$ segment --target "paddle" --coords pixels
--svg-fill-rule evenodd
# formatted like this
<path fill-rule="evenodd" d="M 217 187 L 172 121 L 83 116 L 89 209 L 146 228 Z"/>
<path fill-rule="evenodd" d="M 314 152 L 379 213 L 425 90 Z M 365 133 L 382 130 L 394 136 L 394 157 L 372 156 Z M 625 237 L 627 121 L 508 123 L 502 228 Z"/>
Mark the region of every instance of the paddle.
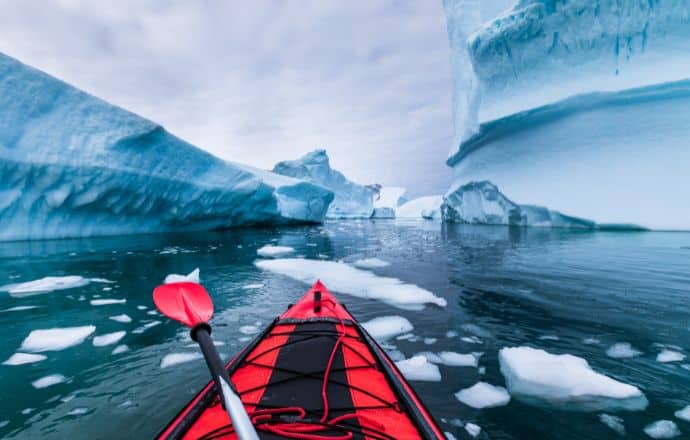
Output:
<path fill-rule="evenodd" d="M 213 304 L 206 290 L 199 284 L 188 282 L 181 282 L 161 285 L 154 289 L 153 296 L 154 303 L 162 314 L 185 325 L 191 329 L 190 333 L 193 340 L 199 344 L 219 393 L 232 422 L 233 427 L 240 440 L 258 440 L 259 438 L 241 400 L 232 384 L 210 336 L 211 328 L 208 322 L 213 314 Z"/>

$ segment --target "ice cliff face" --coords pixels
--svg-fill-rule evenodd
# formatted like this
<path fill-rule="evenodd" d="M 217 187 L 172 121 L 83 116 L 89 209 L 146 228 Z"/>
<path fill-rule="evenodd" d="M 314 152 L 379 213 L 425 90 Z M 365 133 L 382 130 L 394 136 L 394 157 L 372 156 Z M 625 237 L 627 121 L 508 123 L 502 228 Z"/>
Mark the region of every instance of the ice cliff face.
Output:
<path fill-rule="evenodd" d="M 333 191 L 335 197 L 326 214 L 327 218 L 337 219 L 358 218 L 371 218 L 373 211 L 373 191 L 366 187 L 347 180 L 343 174 L 331 168 L 327 154 L 325 150 L 316 150 L 296 160 L 281 162 L 275 165 L 273 172 L 278 174 L 306 180 Z"/>
<path fill-rule="evenodd" d="M 161 126 L 94 97 L 0 53 L 0 240 L 55 238 L 151 232 L 214 229 L 242 225 L 322 221 L 333 195 L 330 191 L 306 182 L 274 175 L 226 162 L 200 150 L 165 131 Z"/>
<path fill-rule="evenodd" d="M 494 0 L 475 5 L 470 0 L 445 0 L 453 64 L 456 123 L 456 140 L 447 163 L 455 169 L 455 188 L 470 182 L 489 180 L 517 200 L 570 212 L 604 223 L 631 223 L 655 229 L 690 229 L 690 205 L 677 201 L 690 199 L 690 148 L 686 147 L 690 132 L 690 0 L 520 0 L 503 13 L 476 26 L 476 20 L 458 19 L 457 10 L 481 9 Z"/>

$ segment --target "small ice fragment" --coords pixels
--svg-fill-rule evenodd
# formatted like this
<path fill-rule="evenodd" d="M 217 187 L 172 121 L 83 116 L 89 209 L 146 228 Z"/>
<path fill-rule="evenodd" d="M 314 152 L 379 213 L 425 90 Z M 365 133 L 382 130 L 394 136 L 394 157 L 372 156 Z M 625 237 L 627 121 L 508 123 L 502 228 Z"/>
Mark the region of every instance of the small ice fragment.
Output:
<path fill-rule="evenodd" d="M 28 295 L 51 292 L 52 291 L 69 289 L 84 286 L 90 283 L 90 280 L 81 276 L 63 276 L 59 277 L 49 276 L 43 278 L 27 282 L 0 286 L 0 292 L 6 292 L 13 296 L 20 295 Z"/>
<path fill-rule="evenodd" d="M 164 281 L 164 284 L 167 284 L 181 282 L 185 282 L 200 283 L 200 272 L 199 268 L 193 269 L 193 271 L 186 275 L 172 274 L 167 275 Z"/>
<path fill-rule="evenodd" d="M 450 330 L 446 332 L 446 337 L 449 338 L 454 338 L 459 336 L 458 332 L 451 330 Z"/>
<path fill-rule="evenodd" d="M 39 307 L 37 306 L 17 306 L 9 308 L 1 310 L 0 311 L 0 312 L 4 312 L 21 311 L 33 309 Z"/>
<path fill-rule="evenodd" d="M 631 358 L 637 356 L 641 354 L 641 352 L 633 348 L 631 344 L 626 342 L 613 344 L 606 352 L 607 356 L 614 358 Z"/>
<path fill-rule="evenodd" d="M 416 337 L 411 333 L 407 333 L 396 337 L 396 340 L 411 340 Z"/>
<path fill-rule="evenodd" d="M 677 426 L 673 421 L 667 420 L 660 420 L 652 423 L 648 425 L 644 428 L 644 432 L 650 437 L 656 439 L 669 439 L 677 437 L 681 435 L 681 432 Z"/>
<path fill-rule="evenodd" d="M 95 300 L 90 300 L 90 304 L 93 306 L 99 306 L 117 304 L 122 304 L 126 303 L 127 299 L 93 299 Z"/>
<path fill-rule="evenodd" d="M 559 339 L 559 337 L 555 335 L 543 335 L 538 337 L 539 340 L 550 341 L 558 341 Z"/>
<path fill-rule="evenodd" d="M 688 405 L 681 410 L 675 411 L 674 415 L 678 418 L 689 422 L 690 422 L 690 405 Z"/>
<path fill-rule="evenodd" d="M 618 434 L 624 436 L 626 432 L 623 422 L 623 418 L 613 415 L 603 413 L 599 415 L 600 421 L 611 429 Z"/>
<path fill-rule="evenodd" d="M 258 327 L 253 325 L 244 325 L 239 328 L 239 332 L 246 335 L 250 335 L 258 333 L 260 331 Z"/>
<path fill-rule="evenodd" d="M 253 338 L 246 336 L 238 338 L 238 341 L 241 342 L 246 342 L 251 340 Z"/>
<path fill-rule="evenodd" d="M 262 283 L 254 283 L 252 284 L 248 284 L 244 286 L 243 285 L 243 289 L 251 290 L 254 289 L 259 289 L 264 287 L 264 284 Z"/>
<path fill-rule="evenodd" d="M 363 269 L 372 269 L 386 267 L 390 265 L 390 263 L 386 261 L 382 260 L 378 258 L 367 258 L 365 259 L 361 259 L 354 262 L 353 265 L 358 268 Z"/>
<path fill-rule="evenodd" d="M 197 352 L 192 352 L 188 353 L 173 353 L 165 355 L 162 359 L 160 364 L 160 368 L 168 368 L 168 367 L 200 359 L 203 357 L 201 353 Z"/>
<path fill-rule="evenodd" d="M 22 350 L 34 352 L 53 351 L 62 350 L 72 346 L 80 344 L 97 329 L 92 325 L 87 326 L 33 330 L 24 340 L 21 345 Z"/>
<path fill-rule="evenodd" d="M 158 311 L 156 310 L 151 310 L 145 313 L 148 315 L 154 316 L 159 315 Z"/>
<path fill-rule="evenodd" d="M 425 356 L 413 356 L 415 357 L 396 362 L 395 363 L 398 368 L 406 379 L 413 381 L 424 381 L 441 382 L 441 374 L 437 366 L 429 362 Z"/>
<path fill-rule="evenodd" d="M 75 394 L 71 394 L 64 397 L 60 398 L 60 401 L 64 403 L 66 403 L 74 399 L 76 396 Z"/>
<path fill-rule="evenodd" d="M 142 305 L 138 305 L 137 308 L 139 310 L 146 310 L 147 308 L 147 307 Z"/>
<path fill-rule="evenodd" d="M 462 337 L 461 340 L 467 343 L 474 344 L 482 344 L 482 341 L 476 336 L 470 336 L 466 337 Z"/>
<path fill-rule="evenodd" d="M 457 366 L 478 367 L 478 357 L 472 354 L 462 354 L 454 352 L 445 351 L 438 353 L 438 355 L 444 365 L 451 366 Z"/>
<path fill-rule="evenodd" d="M 588 345 L 596 345 L 600 344 L 600 340 L 596 338 L 590 337 L 589 338 L 585 338 L 581 341 L 585 344 Z"/>
<path fill-rule="evenodd" d="M 66 382 L 67 378 L 60 374 L 53 374 L 46 376 L 32 382 L 31 384 L 34 388 L 39 389 L 45 388 L 51 386 L 61 383 Z"/>
<path fill-rule="evenodd" d="M 132 318 L 126 314 L 122 314 L 118 315 L 112 316 L 108 319 L 121 323 L 130 323 L 132 322 Z"/>
<path fill-rule="evenodd" d="M 103 286 L 102 291 L 111 291 L 112 289 L 112 287 L 104 287 Z"/>
<path fill-rule="evenodd" d="M 13 354 L 10 358 L 3 362 L 3 365 L 9 365 L 14 366 L 43 361 L 48 358 L 44 355 L 38 354 L 31 354 L 18 352 Z"/>
<path fill-rule="evenodd" d="M 281 256 L 287 255 L 295 251 L 295 249 L 291 247 L 285 246 L 281 246 L 265 245 L 257 250 L 257 254 L 261 257 L 268 258 L 273 258 Z"/>
<path fill-rule="evenodd" d="M 486 369 L 483 365 L 482 367 L 479 367 L 478 372 L 480 375 L 484 375 L 486 373 Z"/>
<path fill-rule="evenodd" d="M 467 332 L 476 336 L 486 338 L 490 337 L 491 335 L 490 333 L 479 326 L 475 324 L 464 324 L 460 327 Z"/>
<path fill-rule="evenodd" d="M 437 338 L 427 337 L 428 338 L 424 338 L 423 342 L 427 345 L 431 345 L 437 342 Z"/>
<path fill-rule="evenodd" d="M 476 409 L 488 408 L 506 405 L 510 400 L 510 396 L 505 388 L 489 384 L 485 382 L 478 382 L 471 387 L 461 390 L 454 395 L 458 400 L 467 405 Z"/>
<path fill-rule="evenodd" d="M 29 415 L 30 414 L 36 410 L 35 408 L 26 408 L 21 411 L 21 414 L 25 415 Z"/>
<path fill-rule="evenodd" d="M 115 344 L 121 340 L 126 334 L 126 331 L 119 331 L 94 337 L 92 342 L 94 346 L 98 347 L 110 345 Z"/>
<path fill-rule="evenodd" d="M 141 334 L 145 331 L 151 328 L 160 324 L 161 324 L 161 321 L 156 320 L 145 324 L 143 326 L 139 327 L 132 331 L 132 333 L 137 334 Z"/>
<path fill-rule="evenodd" d="M 0 428 L 2 428 L 6 426 L 10 423 L 9 420 L 3 420 L 1 421 L 0 422 Z"/>
<path fill-rule="evenodd" d="M 384 341 L 396 336 L 408 333 L 413 330 L 413 325 L 405 318 L 401 316 L 381 316 L 373 319 L 362 324 L 366 331 L 375 339 L 379 341 Z"/>
<path fill-rule="evenodd" d="M 394 361 L 394 362 L 401 361 L 405 359 L 405 355 L 399 350 L 396 348 L 390 348 L 385 350 L 390 359 Z"/>
<path fill-rule="evenodd" d="M 457 439 L 452 433 L 448 432 L 444 432 L 444 434 L 447 440 L 457 440 Z"/>
<path fill-rule="evenodd" d="M 677 351 L 670 350 L 668 349 L 664 349 L 657 355 L 656 360 L 661 363 L 678 362 L 683 361 L 686 357 L 685 355 Z"/>
<path fill-rule="evenodd" d="M 68 416 L 74 416 L 86 414 L 89 410 L 88 408 L 83 407 L 79 407 L 73 409 L 66 414 Z"/>
<path fill-rule="evenodd" d="M 121 344 L 114 348 L 111 354 L 115 355 L 127 352 L 128 350 L 129 352 L 129 347 L 125 344 Z"/>
<path fill-rule="evenodd" d="M 465 428 L 466 431 L 471 437 L 476 438 L 481 432 L 481 427 L 473 423 L 470 422 L 466 423 Z"/>

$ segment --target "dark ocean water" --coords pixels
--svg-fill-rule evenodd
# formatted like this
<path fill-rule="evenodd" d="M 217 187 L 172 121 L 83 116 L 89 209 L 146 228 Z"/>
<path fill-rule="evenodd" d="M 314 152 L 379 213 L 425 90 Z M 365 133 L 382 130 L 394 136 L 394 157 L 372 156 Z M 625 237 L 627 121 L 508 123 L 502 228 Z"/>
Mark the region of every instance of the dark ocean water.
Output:
<path fill-rule="evenodd" d="M 374 271 L 377 275 L 392 276 L 429 290 L 449 301 L 446 309 L 428 305 L 423 311 L 407 311 L 376 301 L 341 294 L 337 295 L 361 322 L 382 315 L 402 315 L 411 321 L 420 341 L 392 341 L 407 357 L 424 350 L 461 352 L 482 351 L 483 375 L 476 368 L 441 366 L 442 382 L 412 382 L 445 430 L 461 438 L 469 438 L 457 421 L 474 423 L 482 427 L 481 439 L 595 439 L 620 438 L 599 420 L 599 413 L 565 410 L 547 405 L 537 406 L 514 399 L 506 406 L 477 411 L 457 401 L 454 394 L 480 380 L 505 386 L 496 356 L 500 347 L 524 345 L 585 357 L 595 370 L 642 389 L 650 403 L 645 411 L 617 413 L 624 421 L 628 438 L 647 438 L 642 428 L 658 419 L 675 420 L 686 439 L 690 437 L 690 423 L 674 418 L 673 412 L 690 403 L 690 361 L 665 363 L 655 361 L 663 343 L 690 355 L 690 234 L 646 232 L 578 232 L 559 230 L 466 226 L 442 227 L 435 223 L 391 221 L 353 221 L 310 227 L 241 230 L 187 235 L 153 235 L 94 239 L 0 243 L 0 285 L 25 282 L 49 276 L 75 275 L 113 280 L 24 297 L 0 293 L 0 311 L 19 306 L 39 306 L 29 310 L 0 312 L 4 341 L 0 346 L 0 361 L 9 358 L 33 329 L 95 325 L 95 336 L 126 329 L 127 353 L 110 354 L 114 346 L 94 347 L 91 339 L 65 350 L 45 352 L 46 361 L 16 366 L 0 365 L 0 435 L 9 438 L 151 438 L 209 380 L 203 361 L 198 360 L 166 368 L 159 367 L 165 354 L 194 352 L 184 329 L 151 313 L 151 291 L 168 273 L 186 273 L 200 267 L 202 282 L 212 294 L 216 308 L 214 337 L 225 344 L 219 347 L 226 359 L 247 343 L 238 328 L 245 325 L 266 324 L 307 289 L 305 284 L 255 268 L 256 249 L 266 244 L 293 246 L 296 254 L 305 258 L 349 261 L 375 256 L 392 264 Z M 629 342 L 643 354 L 630 359 L 607 358 L 605 350 L 615 342 Z M 62 374 L 68 381 L 39 390 L 30 383 L 49 374 Z M 481 346 L 445 336 L 450 329 L 462 336 L 480 335 Z M 90 299 L 125 298 L 127 303 L 93 306 Z M 125 313 L 134 321 L 122 324 L 108 318 Z M 137 334 L 134 330 L 156 319 L 163 322 Z M 586 338 L 598 338 L 599 344 L 584 344 Z M 422 338 L 437 338 L 433 345 L 425 345 Z"/>

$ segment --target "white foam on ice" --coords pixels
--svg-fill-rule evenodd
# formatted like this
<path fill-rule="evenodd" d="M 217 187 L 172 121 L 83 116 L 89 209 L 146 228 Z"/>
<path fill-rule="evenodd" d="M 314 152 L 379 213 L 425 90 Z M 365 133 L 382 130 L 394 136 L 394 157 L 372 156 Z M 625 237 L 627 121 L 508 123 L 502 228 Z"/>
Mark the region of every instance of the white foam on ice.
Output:
<path fill-rule="evenodd" d="M 675 417 L 690 422 L 690 405 L 687 405 L 687 406 L 680 410 L 674 412 Z"/>
<path fill-rule="evenodd" d="M 160 368 L 167 368 L 176 365 L 184 363 L 189 362 L 203 358 L 202 354 L 198 352 L 190 352 L 188 353 L 172 353 L 165 355 L 162 359 L 160 364 Z"/>
<path fill-rule="evenodd" d="M 631 343 L 624 342 L 620 343 L 616 343 L 609 347 L 606 352 L 607 356 L 614 358 L 630 358 L 635 357 L 643 353 L 642 352 L 632 347 Z"/>
<path fill-rule="evenodd" d="M 257 326 L 253 325 L 244 325 L 239 328 L 239 332 L 246 335 L 250 335 L 258 333 L 260 330 Z"/>
<path fill-rule="evenodd" d="M 13 366 L 26 364 L 31 363 L 39 362 L 48 358 L 44 355 L 38 354 L 33 354 L 17 352 L 12 355 L 7 360 L 3 362 L 3 365 L 9 365 Z"/>
<path fill-rule="evenodd" d="M 129 347 L 125 344 L 121 344 L 114 348 L 112 352 L 110 353 L 114 355 L 124 353 L 128 351 L 129 351 Z"/>
<path fill-rule="evenodd" d="M 392 338 L 401 335 L 411 332 L 414 328 L 410 321 L 401 316 L 381 316 L 373 319 L 362 324 L 366 331 L 375 339 L 379 341 L 384 341 Z"/>
<path fill-rule="evenodd" d="M 261 269 L 277 273 L 305 283 L 310 284 L 320 279 L 333 291 L 344 293 L 359 297 L 379 300 L 397 307 L 410 310 L 422 310 L 427 302 L 444 308 L 447 304 L 446 300 L 435 295 L 431 292 L 412 284 L 407 284 L 396 278 L 383 277 L 377 276 L 368 271 L 361 270 L 339 262 L 302 259 L 277 259 L 273 260 L 258 260 L 254 264 Z"/>
<path fill-rule="evenodd" d="M 132 322 L 132 318 L 126 314 L 119 314 L 121 315 L 115 315 L 108 318 L 112 320 L 121 323 L 130 323 Z"/>
<path fill-rule="evenodd" d="M 683 361 L 686 357 L 684 354 L 674 350 L 664 349 L 657 355 L 656 360 L 661 363 L 678 362 Z"/>
<path fill-rule="evenodd" d="M 93 306 L 113 305 L 114 304 L 122 304 L 126 303 L 127 299 L 93 299 L 95 300 L 90 300 L 90 304 Z"/>
<path fill-rule="evenodd" d="M 485 382 L 478 382 L 471 387 L 461 390 L 454 395 L 461 402 L 476 409 L 487 408 L 507 405 L 510 400 L 510 396 L 505 388 L 489 384 Z"/>
<path fill-rule="evenodd" d="M 481 428 L 480 426 L 470 422 L 469 422 L 465 424 L 465 429 L 466 431 L 471 437 L 476 438 L 481 432 Z"/>
<path fill-rule="evenodd" d="M 53 374 L 46 376 L 36 380 L 31 383 L 32 386 L 37 389 L 41 389 L 61 383 L 66 382 L 68 379 L 64 376 L 60 374 Z"/>
<path fill-rule="evenodd" d="M 261 257 L 268 258 L 274 258 L 287 255 L 292 253 L 296 250 L 294 248 L 286 246 L 265 245 L 257 250 L 257 254 Z"/>
<path fill-rule="evenodd" d="M 20 345 L 22 350 L 34 352 L 53 351 L 58 351 L 80 344 L 97 329 L 91 324 L 86 326 L 32 330 Z"/>
<path fill-rule="evenodd" d="M 200 283 L 200 272 L 199 268 L 193 269 L 193 271 L 186 275 L 175 274 L 171 274 L 167 275 L 164 281 L 164 284 L 167 284 L 181 282 L 185 282 Z"/>
<path fill-rule="evenodd" d="M 441 374 L 439 368 L 434 364 L 429 362 L 425 356 L 413 356 L 412 358 L 399 361 L 394 363 L 406 379 L 412 381 L 420 381 L 441 382 Z"/>
<path fill-rule="evenodd" d="M 385 267 L 390 266 L 389 262 L 373 257 L 375 258 L 369 258 L 356 260 L 353 264 L 356 267 L 362 269 L 373 269 Z"/>
<path fill-rule="evenodd" d="M 34 309 L 39 307 L 37 306 L 16 306 L 14 307 L 9 308 L 1 310 L 0 311 L 1 312 L 6 312 L 21 311 Z"/>
<path fill-rule="evenodd" d="M 514 396 L 530 402 L 542 402 L 569 407 L 574 409 L 596 411 L 606 409 L 642 410 L 648 405 L 647 399 L 637 387 L 623 383 L 594 371 L 585 359 L 568 354 L 557 355 L 529 347 L 514 347 L 510 348 L 502 348 L 499 353 L 499 360 L 501 371 L 506 380 L 508 390 Z"/>
<path fill-rule="evenodd" d="M 93 337 L 92 344 L 97 347 L 107 346 L 118 343 L 126 334 L 126 331 L 119 331 L 115 332 Z"/>
<path fill-rule="evenodd" d="M 677 426 L 673 421 L 667 420 L 660 420 L 652 423 L 648 425 L 644 428 L 644 432 L 650 437 L 656 439 L 669 439 L 679 437 L 681 434 L 681 432 Z"/>
<path fill-rule="evenodd" d="M 599 420 L 605 425 L 621 436 L 625 435 L 626 431 L 623 423 L 623 419 L 617 416 L 604 413 L 599 415 Z"/>
<path fill-rule="evenodd" d="M 0 286 L 0 292 L 6 292 L 15 297 L 27 296 L 32 295 L 51 292 L 52 291 L 70 289 L 85 286 L 92 282 L 109 282 L 111 281 L 98 278 L 86 278 L 81 276 L 71 275 L 69 276 L 50 276 L 35 280 L 22 283 L 11 284 Z"/>

